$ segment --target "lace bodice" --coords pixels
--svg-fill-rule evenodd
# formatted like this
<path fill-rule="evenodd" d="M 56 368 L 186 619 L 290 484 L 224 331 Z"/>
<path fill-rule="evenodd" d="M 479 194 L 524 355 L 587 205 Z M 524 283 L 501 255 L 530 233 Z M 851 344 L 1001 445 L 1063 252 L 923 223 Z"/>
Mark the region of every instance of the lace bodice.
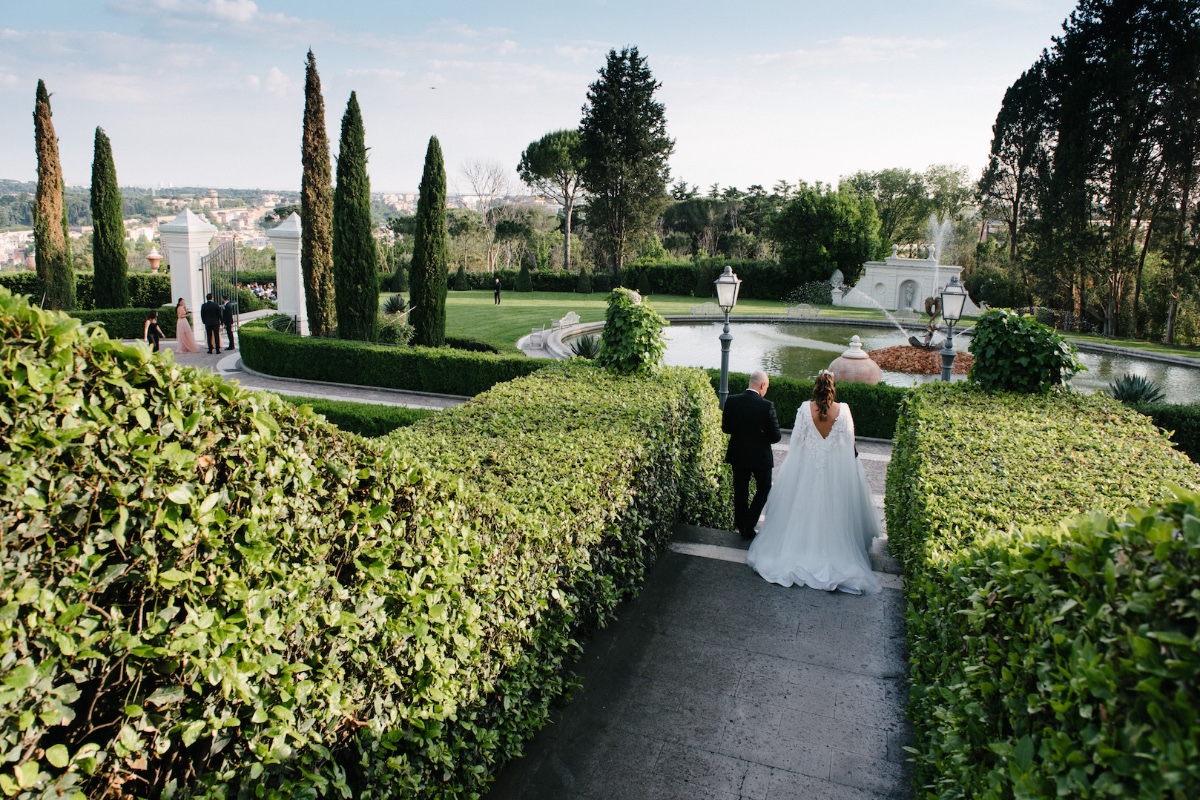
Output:
<path fill-rule="evenodd" d="M 849 408 L 845 403 L 839 403 L 839 412 L 827 437 L 822 437 L 812 418 L 811 401 L 805 401 L 798 410 L 789 445 L 789 450 L 802 446 L 806 451 L 806 455 L 815 466 L 823 469 L 830 454 L 846 450 L 853 453 L 854 427 Z"/>

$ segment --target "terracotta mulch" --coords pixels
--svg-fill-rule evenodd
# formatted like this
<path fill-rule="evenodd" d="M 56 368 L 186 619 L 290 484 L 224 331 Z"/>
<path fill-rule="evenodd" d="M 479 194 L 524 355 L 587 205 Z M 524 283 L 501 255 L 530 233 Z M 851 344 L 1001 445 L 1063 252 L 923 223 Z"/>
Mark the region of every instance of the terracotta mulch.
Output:
<path fill-rule="evenodd" d="M 942 360 L 939 350 L 926 350 L 907 345 L 876 349 L 869 352 L 869 357 L 877 363 L 882 369 L 890 371 L 917 374 L 941 374 Z M 959 352 L 954 361 L 952 369 L 953 374 L 967 374 L 973 361 L 971 353 Z"/>

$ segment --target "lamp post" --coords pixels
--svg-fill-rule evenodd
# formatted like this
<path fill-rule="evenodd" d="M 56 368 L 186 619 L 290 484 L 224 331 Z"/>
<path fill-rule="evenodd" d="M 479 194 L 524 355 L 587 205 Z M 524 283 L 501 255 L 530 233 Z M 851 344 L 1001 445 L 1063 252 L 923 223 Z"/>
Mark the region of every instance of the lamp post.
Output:
<path fill-rule="evenodd" d="M 728 388 L 728 369 L 730 345 L 732 340 L 729 327 L 729 314 L 736 304 L 741 281 L 732 271 L 729 266 L 725 266 L 724 271 L 715 282 L 718 304 L 724 313 L 724 325 L 723 332 L 720 337 L 722 351 L 720 380 L 718 396 L 719 400 L 719 406 L 723 409 L 729 393 Z"/>
<path fill-rule="evenodd" d="M 947 324 L 947 335 L 941 352 L 942 362 L 941 380 L 948 383 L 951 379 L 952 366 L 956 355 L 952 339 L 954 324 L 961 318 L 964 306 L 968 295 L 964 287 L 959 284 L 957 276 L 953 276 L 948 284 L 943 288 L 941 295 L 942 315 Z"/>

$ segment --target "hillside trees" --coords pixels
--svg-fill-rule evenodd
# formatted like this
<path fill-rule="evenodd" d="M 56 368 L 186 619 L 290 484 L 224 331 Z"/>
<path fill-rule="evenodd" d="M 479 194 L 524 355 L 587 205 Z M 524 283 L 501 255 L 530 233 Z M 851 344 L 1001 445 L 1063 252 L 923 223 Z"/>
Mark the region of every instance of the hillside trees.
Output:
<path fill-rule="evenodd" d="M 327 336 L 337 325 L 333 268 L 333 193 L 329 145 L 325 122 L 324 102 L 314 56 L 310 48 L 307 55 L 302 145 L 302 171 L 300 212 L 302 228 L 301 264 L 304 283 L 306 308 L 310 330 L 313 336 Z"/>
<path fill-rule="evenodd" d="M 586 222 L 595 237 L 611 275 L 618 274 L 632 245 L 650 232 L 652 225 L 668 203 L 669 159 L 675 143 L 666 133 L 665 107 L 653 97 L 659 86 L 636 47 L 609 51 L 599 79 L 589 86 L 580 127 L 580 142 L 583 161 L 581 172 L 582 184 L 590 195 Z"/>
<path fill-rule="evenodd" d="M 93 295 L 95 308 L 123 308 L 129 306 L 129 296 L 127 272 L 126 232 L 123 219 L 121 198 L 110 141 L 102 128 L 97 127 L 95 132 L 94 153 L 91 183 L 91 210 L 93 221 Z"/>
<path fill-rule="evenodd" d="M 38 179 L 34 200 L 34 230 L 36 271 L 45 299 L 45 307 L 57 310 L 72 310 L 75 305 L 75 281 L 72 267 L 68 224 L 64 200 L 64 183 L 48 93 L 43 81 L 39 79 L 35 97 L 34 121 Z"/>
<path fill-rule="evenodd" d="M 563 269 L 570 269 L 572 217 L 576 200 L 582 196 L 581 174 L 583 165 L 580 134 L 578 130 L 559 130 L 547 134 L 537 141 L 531 143 L 522 154 L 518 167 L 518 173 L 522 181 L 533 190 L 562 205 L 564 218 Z"/>
<path fill-rule="evenodd" d="M 410 318 L 414 328 L 413 344 L 437 347 L 445 345 L 446 298 L 448 277 L 447 260 L 446 174 L 439 140 L 434 136 L 429 140 L 419 192 L 413 250 L 410 272 L 410 304 L 412 308 Z"/>
<path fill-rule="evenodd" d="M 375 341 L 379 303 L 377 254 L 370 208 L 370 188 L 367 170 L 367 156 L 361 111 L 355 93 L 351 93 L 342 122 L 337 169 L 337 182 L 333 202 L 332 246 L 338 337 L 344 339 Z"/>
<path fill-rule="evenodd" d="M 871 198 L 859 196 L 847 186 L 835 190 L 819 183 L 813 186 L 801 182 L 794 195 L 772 221 L 772 233 L 780 248 L 780 262 L 793 270 L 799 283 L 828 280 L 834 271 L 840 269 L 847 285 L 853 285 L 862 273 L 864 263 L 875 257 L 880 246 L 878 218 Z"/>

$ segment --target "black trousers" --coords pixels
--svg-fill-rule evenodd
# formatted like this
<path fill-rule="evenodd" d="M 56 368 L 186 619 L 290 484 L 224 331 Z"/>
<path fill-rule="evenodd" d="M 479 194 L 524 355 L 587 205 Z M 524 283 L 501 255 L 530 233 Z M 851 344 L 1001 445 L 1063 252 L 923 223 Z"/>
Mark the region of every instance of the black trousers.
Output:
<path fill-rule="evenodd" d="M 215 349 L 218 354 L 221 351 L 220 336 L 220 325 L 205 325 L 207 348 L 210 353 Z"/>
<path fill-rule="evenodd" d="M 228 341 L 228 349 L 235 349 L 235 343 L 233 329 L 233 323 L 224 323 L 224 327 L 227 333 Z"/>
<path fill-rule="evenodd" d="M 736 466 L 732 468 L 734 483 L 734 507 L 735 525 L 743 537 L 750 538 L 754 533 L 754 529 L 765 505 L 772 483 L 773 468 L 769 467 L 756 469 Z M 755 493 L 752 500 L 749 496 L 749 483 L 752 476 L 755 482 Z"/>

